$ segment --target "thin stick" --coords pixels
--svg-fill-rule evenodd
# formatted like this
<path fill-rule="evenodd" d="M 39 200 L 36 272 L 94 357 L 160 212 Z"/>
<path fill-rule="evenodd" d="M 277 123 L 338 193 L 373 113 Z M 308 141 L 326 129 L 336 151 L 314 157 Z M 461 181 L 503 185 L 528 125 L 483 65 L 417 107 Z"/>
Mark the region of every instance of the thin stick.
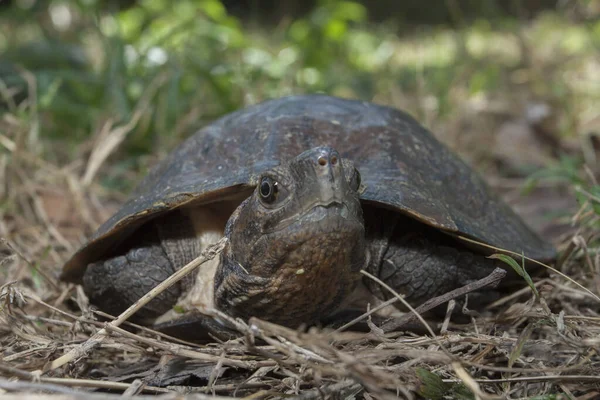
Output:
<path fill-rule="evenodd" d="M 476 400 L 485 399 L 501 399 L 501 396 L 493 396 L 486 393 L 482 391 L 480 386 L 475 380 L 463 367 L 459 362 L 453 362 L 451 365 L 455 373 L 460 380 L 474 395 Z"/>
<path fill-rule="evenodd" d="M 132 327 L 142 331 L 149 334 L 161 337 L 162 339 L 166 339 L 171 342 L 177 343 L 183 345 L 193 348 L 197 348 L 201 347 L 196 343 L 190 342 L 168 335 L 156 330 L 154 330 L 146 326 L 139 325 L 131 322 L 127 321 L 124 325 Z M 93 313 L 107 319 L 115 319 L 116 317 L 107 313 L 103 312 L 99 310 L 92 310 Z M 88 320 L 81 320 L 86 322 Z"/>
<path fill-rule="evenodd" d="M 2 399 L 50 399 L 55 398 L 48 395 L 43 395 L 35 396 L 25 391 L 32 390 L 52 392 L 68 395 L 68 397 L 62 396 L 56 398 L 65 399 L 87 400 L 92 399 L 104 400 L 109 399 L 120 399 L 126 396 L 114 394 L 104 393 L 93 393 L 86 391 L 69 389 L 68 386 L 75 386 L 113 390 L 122 390 L 131 387 L 131 384 L 116 382 L 93 380 L 63 379 L 61 378 L 42 378 L 42 382 L 55 382 L 54 384 L 46 383 L 28 382 L 10 381 L 0 378 L 0 389 L 17 391 L 17 395 L 2 394 Z M 141 396 L 135 396 L 135 398 L 146 399 L 157 399 L 170 400 L 188 398 L 168 389 L 157 387 L 144 386 L 141 390 L 148 393 L 161 394 L 161 397 Z M 188 397 L 197 400 L 231 400 L 231 397 L 201 394 L 202 393 L 195 393 Z"/>
<path fill-rule="evenodd" d="M 489 285 L 494 285 L 499 283 L 502 278 L 506 275 L 506 271 L 500 268 L 495 268 L 493 272 L 487 276 L 477 281 L 468 284 L 437 297 L 431 299 L 416 308 L 416 312 L 421 314 L 451 300 Z M 418 317 L 413 313 L 407 313 L 401 317 L 384 324 L 382 328 L 386 333 L 397 329 L 407 324 L 412 322 Z"/>
<path fill-rule="evenodd" d="M 112 327 L 117 327 L 127 320 L 131 316 L 158 295 L 182 279 L 200 265 L 220 254 L 227 242 L 227 238 L 224 237 L 215 244 L 210 246 L 198 257 L 183 267 L 157 286 L 143 296 L 108 325 Z M 108 334 L 108 328 L 103 328 L 95 334 L 84 343 L 74 348 L 67 353 L 51 362 L 49 366 L 42 371 L 45 372 L 61 367 L 67 363 L 85 356 L 93 349 L 101 343 Z"/>
<path fill-rule="evenodd" d="M 328 395 L 336 395 L 340 398 L 351 398 L 355 396 L 363 390 L 363 385 L 352 380 L 349 380 L 326 385 L 306 391 L 296 396 L 296 399 L 301 400 L 308 400 L 324 398 Z"/>
<path fill-rule="evenodd" d="M 547 375 L 545 376 L 538 376 L 516 377 L 511 378 L 489 379 L 475 379 L 476 382 L 481 383 L 495 383 L 518 382 L 534 382 L 557 381 L 575 381 L 596 382 L 600 382 L 600 376 L 584 375 Z M 444 379 L 443 381 L 447 383 L 457 383 L 461 380 L 454 379 Z M 536 370 L 532 370 L 532 372 L 537 372 Z"/>
<path fill-rule="evenodd" d="M 531 293 L 531 289 L 528 285 L 503 297 L 490 304 L 486 305 L 485 309 L 489 310 L 499 306 L 503 305 L 512 300 L 521 296 L 526 293 Z M 552 283 L 550 279 L 545 278 L 533 283 L 537 290 L 543 285 L 548 283 Z"/>
<path fill-rule="evenodd" d="M 51 386 L 46 385 L 59 385 L 59 387 L 82 387 L 99 389 L 120 390 L 126 390 L 132 385 L 127 383 L 104 381 L 100 380 L 82 379 L 58 378 L 54 378 L 42 377 L 40 381 L 43 384 L 38 389 L 45 390 L 50 390 Z M 170 393 L 173 391 L 158 387 L 146 386 L 141 390 L 151 393 Z M 21 382 L 21 387 L 18 389 L 37 388 L 38 383 L 34 382 Z M 11 382 L 0 380 L 0 385 L 14 383 Z"/>
<path fill-rule="evenodd" d="M 415 308 L 414 308 L 401 296 L 392 288 L 384 282 L 378 278 L 366 271 L 362 270 L 360 272 L 364 275 L 376 282 L 395 296 L 404 306 L 410 310 L 411 314 L 413 314 L 426 329 L 430 334 L 432 339 L 440 348 L 452 361 L 455 357 L 441 342 L 436 336 L 429 324 L 428 324 Z"/>
<path fill-rule="evenodd" d="M 382 309 L 398 301 L 399 300 L 395 297 L 380 304 L 352 320 L 340 327 L 335 330 L 334 333 L 339 333 L 343 331 L 373 314 Z"/>
<path fill-rule="evenodd" d="M 9 248 L 13 253 L 27 264 L 31 268 L 37 272 L 52 286 L 57 290 L 59 290 L 58 286 L 54 279 L 43 269 L 33 263 L 26 257 L 14 246 L 12 244 L 7 238 L 0 237 L 0 244 L 2 244 Z"/>
<path fill-rule="evenodd" d="M 45 302 L 32 293 L 24 293 L 25 297 L 34 301 L 66 317 L 82 323 L 103 327 L 105 324 L 99 321 L 88 319 L 71 314 L 55 307 Z M 165 334 L 147 327 L 126 321 L 124 324 L 143 331 L 150 334 L 159 336 L 172 342 L 180 343 L 181 344 L 192 347 L 199 347 L 197 344 L 185 341 Z M 116 317 L 98 310 L 92 310 L 93 313 L 108 319 L 116 319 Z"/>
<path fill-rule="evenodd" d="M 247 362 L 239 360 L 227 359 L 220 356 L 200 352 L 184 348 L 179 345 L 173 344 L 165 343 L 152 339 L 143 337 L 127 331 L 118 327 L 108 324 L 106 327 L 107 330 L 117 332 L 122 335 L 133 339 L 139 342 L 168 352 L 174 355 L 185 357 L 193 359 L 211 362 L 215 363 L 220 361 L 229 366 L 240 367 L 248 369 L 257 367 L 257 362 Z M 266 364 L 276 364 L 267 362 Z"/>
<path fill-rule="evenodd" d="M 488 397 L 485 393 L 481 392 L 480 388 L 473 380 L 470 374 L 462 367 L 461 362 L 455 355 L 451 353 L 437 337 L 427 322 L 423 318 L 416 309 L 415 309 L 401 296 L 397 292 L 384 282 L 366 271 L 360 270 L 361 273 L 379 284 L 391 293 L 410 310 L 412 315 L 413 315 L 420 321 L 430 334 L 432 338 L 442 351 L 452 362 L 451 364 L 457 375 L 470 390 L 472 390 L 476 398 Z M 499 270 L 503 277 L 506 272 L 500 268 L 496 268 L 490 275 Z"/>
<path fill-rule="evenodd" d="M 504 277 L 506 273 L 503 269 L 496 268 L 502 272 L 493 271 L 489 276 L 460 288 L 435 298 L 431 299 L 415 309 L 421 314 L 456 297 L 462 296 L 460 292 L 452 297 L 449 296 L 456 291 L 465 290 L 472 285 L 490 278 L 495 273 L 499 274 L 504 273 L 498 278 L 498 281 Z M 398 298 L 394 298 L 390 299 L 357 317 L 344 325 L 335 330 L 335 334 L 341 332 L 371 315 L 383 308 L 388 306 L 398 301 Z M 416 317 L 412 314 L 407 314 L 411 316 L 411 319 L 401 323 L 404 325 L 413 321 Z M 432 302 L 439 300 L 439 303 L 431 306 Z M 470 291 L 480 289 L 476 287 Z M 498 282 L 489 282 L 490 285 Z M 398 320 L 401 321 L 404 317 L 403 317 Z M 385 331 L 386 324 L 383 328 Z M 396 330 L 397 328 L 391 328 Z M 469 292 L 465 292 L 464 294 Z"/>
<path fill-rule="evenodd" d="M 4 364 L 0 364 L 0 371 L 9 374 L 9 376 L 17 377 L 21 379 L 36 380 L 42 383 L 66 386 L 86 387 L 93 388 L 99 388 L 119 390 L 126 390 L 131 384 L 97 380 L 85 379 L 39 377 L 37 374 L 23 370 Z M 168 393 L 172 391 L 164 388 L 149 386 L 144 387 L 144 391 L 155 393 Z"/>

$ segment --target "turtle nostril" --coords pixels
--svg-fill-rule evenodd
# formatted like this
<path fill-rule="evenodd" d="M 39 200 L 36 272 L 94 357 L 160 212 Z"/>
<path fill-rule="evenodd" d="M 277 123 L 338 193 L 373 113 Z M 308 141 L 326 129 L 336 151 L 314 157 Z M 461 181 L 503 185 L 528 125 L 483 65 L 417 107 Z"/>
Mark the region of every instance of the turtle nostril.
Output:
<path fill-rule="evenodd" d="M 319 165 L 323 166 L 327 165 L 327 159 L 323 156 L 322 156 L 318 158 L 318 161 Z"/>
<path fill-rule="evenodd" d="M 338 160 L 336 156 L 335 155 L 331 157 L 330 160 L 331 164 L 334 165 L 336 164 Z"/>

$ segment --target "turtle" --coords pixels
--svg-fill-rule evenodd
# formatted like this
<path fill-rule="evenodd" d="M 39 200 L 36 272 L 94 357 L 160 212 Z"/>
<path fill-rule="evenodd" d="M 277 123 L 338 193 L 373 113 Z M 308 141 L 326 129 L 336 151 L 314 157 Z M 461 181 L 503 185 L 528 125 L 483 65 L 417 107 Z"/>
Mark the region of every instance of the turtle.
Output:
<path fill-rule="evenodd" d="M 256 317 L 289 327 L 312 326 L 368 302 L 384 301 L 393 295 L 359 271 L 367 270 L 415 305 L 487 275 L 501 263 L 488 257 L 492 251 L 486 245 L 524 255 L 544 262 L 556 258 L 555 246 L 541 238 L 487 186 L 481 176 L 406 112 L 370 102 L 313 94 L 272 99 L 228 114 L 193 134 L 148 173 L 125 204 L 64 264 L 61 279 L 82 284 L 92 304 L 115 316 L 223 236 L 229 238 L 222 254 L 147 304 L 135 316 L 141 323 L 173 327 L 174 335 L 186 331 L 198 336 L 220 324 L 197 311 L 212 307 L 232 317 L 246 319 Z M 491 291 L 484 291 L 480 304 L 490 301 Z"/>

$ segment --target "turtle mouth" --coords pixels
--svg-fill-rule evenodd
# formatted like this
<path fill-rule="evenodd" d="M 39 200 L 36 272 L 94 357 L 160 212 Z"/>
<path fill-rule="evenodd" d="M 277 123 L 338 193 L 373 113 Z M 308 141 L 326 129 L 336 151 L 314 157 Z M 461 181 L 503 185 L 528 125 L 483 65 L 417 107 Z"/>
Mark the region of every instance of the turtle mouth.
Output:
<path fill-rule="evenodd" d="M 326 218 L 329 216 L 338 215 L 343 218 L 347 219 L 349 215 L 349 211 L 348 207 L 344 203 L 333 201 L 327 204 L 317 204 L 315 205 L 301 216 L 301 218 L 310 217 L 312 222 L 317 222 Z"/>
<path fill-rule="evenodd" d="M 342 219 L 352 223 L 362 223 L 360 216 L 354 214 L 349 206 L 344 202 L 334 200 L 326 203 L 318 202 L 313 203 L 311 206 L 306 208 L 304 212 L 281 220 L 274 228 L 266 230 L 263 233 L 267 234 L 276 232 L 287 228 L 293 224 L 299 224 L 303 225 L 308 224 L 314 224 L 323 223 L 323 221 L 328 220 Z"/>

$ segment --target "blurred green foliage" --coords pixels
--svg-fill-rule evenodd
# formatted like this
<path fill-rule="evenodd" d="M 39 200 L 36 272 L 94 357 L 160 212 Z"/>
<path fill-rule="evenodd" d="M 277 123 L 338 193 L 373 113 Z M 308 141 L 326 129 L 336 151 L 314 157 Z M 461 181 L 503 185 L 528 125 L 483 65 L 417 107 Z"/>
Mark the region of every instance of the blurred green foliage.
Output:
<path fill-rule="evenodd" d="M 352 24 L 364 22 L 366 14 L 364 7 L 355 3 L 325 1 L 305 19 L 295 21 L 284 29 L 274 32 L 275 39 L 267 32 L 256 33 L 248 32 L 237 19 L 229 16 L 219 0 L 186 1 L 142 0 L 132 7 L 119 12 L 109 12 L 100 7 L 100 1 L 67 1 L 37 2 L 27 11 L 16 5 L 2 14 L 2 25 L 7 27 L 0 40 L 3 52 L 1 71 L 3 83 L 10 88 L 21 83 L 22 98 L 28 95 L 21 67 L 30 71 L 36 76 L 39 111 L 50 117 L 45 132 L 51 135 L 78 140 L 84 139 L 101 119 L 109 116 L 125 122 L 145 95 L 151 109 L 128 143 L 129 151 L 148 152 L 156 139 L 163 139 L 194 109 L 198 117 L 191 125 L 198 125 L 241 106 L 267 98 L 303 91 L 330 91 L 350 79 L 351 70 L 360 69 L 361 59 L 351 56 L 350 42 L 346 39 Z M 361 31 L 362 40 L 375 40 L 374 36 Z M 147 91 L 154 83 L 160 86 L 151 93 Z M 368 97 L 373 93 L 361 93 Z"/>
<path fill-rule="evenodd" d="M 196 129 L 217 117 L 240 107 L 274 97 L 303 92 L 324 92 L 335 95 L 388 102 L 399 96 L 414 96 L 417 101 L 403 104 L 416 116 L 433 110 L 438 117 L 450 113 L 455 108 L 457 87 L 465 99 L 485 93 L 511 89 L 514 74 L 527 66 L 529 56 L 521 41 L 518 20 L 511 18 L 495 21 L 478 19 L 459 29 L 442 26 L 423 26 L 408 32 L 399 30 L 398 17 L 373 24 L 364 2 L 336 0 L 318 0 L 308 13 L 295 19 L 285 18 L 275 24 L 262 26 L 230 15 L 220 0 L 139 0 L 123 8 L 98 0 L 16 0 L 0 12 L 0 84 L 3 110 L 15 113 L 24 98 L 35 102 L 42 136 L 76 144 L 84 141 L 109 119 L 120 125 L 129 121 L 137 109 L 142 116 L 122 149 L 129 154 L 136 155 L 169 148 Z M 532 42 L 561 32 L 548 48 L 573 55 L 597 50 L 600 43 L 600 23 L 592 21 L 577 25 L 563 18 L 559 10 L 541 15 L 530 33 Z M 541 96 L 553 96 L 573 107 L 562 79 L 549 82 L 547 73 L 530 77 L 530 83 Z M 463 21 L 456 9 L 451 9 L 459 26 Z M 443 2 L 442 7 L 455 2 Z"/>

